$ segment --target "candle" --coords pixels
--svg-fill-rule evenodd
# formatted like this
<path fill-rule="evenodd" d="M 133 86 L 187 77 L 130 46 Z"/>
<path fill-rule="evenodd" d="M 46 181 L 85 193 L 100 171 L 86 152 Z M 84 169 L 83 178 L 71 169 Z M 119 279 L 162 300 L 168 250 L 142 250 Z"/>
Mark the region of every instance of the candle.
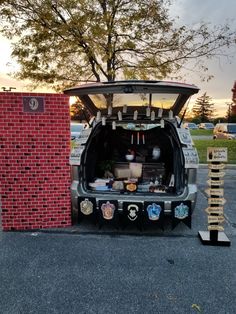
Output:
<path fill-rule="evenodd" d="M 116 130 L 116 122 L 114 120 L 112 123 L 112 130 Z"/>
<path fill-rule="evenodd" d="M 158 117 L 162 117 L 163 111 L 163 109 L 161 108 L 159 108 L 158 113 Z"/>
<path fill-rule="evenodd" d="M 154 121 L 155 119 L 155 111 L 152 111 L 151 114 L 151 121 Z"/>
<path fill-rule="evenodd" d="M 151 112 L 151 111 L 150 107 L 147 107 L 146 110 L 146 116 L 149 117 Z"/>
<path fill-rule="evenodd" d="M 137 132 L 137 143 L 139 146 L 139 132 Z"/>
<path fill-rule="evenodd" d="M 169 118 L 172 119 L 173 119 L 173 111 L 171 110 L 169 110 Z"/>
<path fill-rule="evenodd" d="M 127 113 L 127 106 L 126 103 L 123 107 L 123 113 Z"/>
<path fill-rule="evenodd" d="M 143 133 L 142 135 L 142 141 L 144 145 L 145 143 L 145 137 Z"/>
<path fill-rule="evenodd" d="M 112 107 L 110 105 L 108 108 L 108 115 L 111 115 L 112 113 Z"/>
<path fill-rule="evenodd" d="M 131 136 L 131 143 L 133 146 L 133 133 Z"/>
<path fill-rule="evenodd" d="M 122 121 L 122 112 L 120 110 L 118 113 L 118 120 L 121 121 Z"/>
<path fill-rule="evenodd" d="M 133 120 L 137 120 L 138 115 L 138 111 L 136 109 L 134 112 Z"/>
<path fill-rule="evenodd" d="M 105 126 L 106 124 L 106 118 L 104 117 L 102 117 L 102 126 Z"/>

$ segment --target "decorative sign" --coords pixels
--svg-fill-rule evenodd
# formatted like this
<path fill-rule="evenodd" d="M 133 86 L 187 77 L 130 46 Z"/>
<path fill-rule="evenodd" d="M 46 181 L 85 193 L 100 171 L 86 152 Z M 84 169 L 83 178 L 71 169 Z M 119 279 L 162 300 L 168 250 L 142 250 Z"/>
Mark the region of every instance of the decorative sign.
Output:
<path fill-rule="evenodd" d="M 44 97 L 38 97 L 26 96 L 28 97 L 23 97 L 23 112 L 34 113 L 43 113 L 44 111 L 45 100 Z"/>
<path fill-rule="evenodd" d="M 71 140 L 71 148 L 70 161 L 70 165 L 80 165 L 80 159 L 83 151 L 85 147 L 84 145 L 86 142 L 90 134 L 92 129 L 90 128 L 88 129 L 82 130 L 79 136 L 80 137 L 73 140 Z"/>
<path fill-rule="evenodd" d="M 211 231 L 224 231 L 224 227 L 219 225 L 208 225 L 208 230 Z"/>
<path fill-rule="evenodd" d="M 224 177 L 225 173 L 226 172 L 221 171 L 223 172 L 213 172 L 211 169 L 208 173 L 208 176 L 215 178 L 220 178 Z"/>
<path fill-rule="evenodd" d="M 190 132 L 188 129 L 182 128 L 177 128 L 177 130 L 181 143 L 187 145 L 191 145 L 193 144 Z"/>
<path fill-rule="evenodd" d="M 217 196 L 223 196 L 224 190 L 223 188 L 208 188 L 210 189 L 206 189 L 205 191 L 208 195 L 209 196 L 214 196 L 212 195 Z"/>
<path fill-rule="evenodd" d="M 224 180 L 208 179 L 210 180 L 207 180 L 208 185 L 213 186 L 220 186 L 224 184 Z"/>
<path fill-rule="evenodd" d="M 230 241 L 224 233 L 224 227 L 219 225 L 225 221 L 223 207 L 226 201 L 223 197 L 224 189 L 220 187 L 224 182 L 223 178 L 225 174 L 223 170 L 226 166 L 221 162 L 227 162 L 227 148 L 221 147 L 207 147 L 207 161 L 211 163 L 208 166 L 209 170 L 208 175 L 210 177 L 207 182 L 210 187 L 205 190 L 208 195 L 208 206 L 205 211 L 207 212 L 208 216 L 208 231 L 199 231 L 199 236 L 203 244 L 215 245 L 230 246 Z"/>
<path fill-rule="evenodd" d="M 208 217 L 208 224 L 213 223 L 223 223 L 224 221 L 225 220 L 223 215 L 216 216 L 210 215 Z"/>
<path fill-rule="evenodd" d="M 199 162 L 197 150 L 194 148 L 183 148 L 183 150 L 185 161 L 185 168 L 198 168 L 198 164 Z"/>
<path fill-rule="evenodd" d="M 212 214 L 223 215 L 223 206 L 220 206 L 216 207 L 212 206 L 207 208 L 206 209 L 205 211 L 210 215 Z"/>
<path fill-rule="evenodd" d="M 225 164 L 221 163 L 222 164 L 209 164 L 208 167 L 209 169 L 218 170 L 223 170 L 225 168 Z"/>
<path fill-rule="evenodd" d="M 207 150 L 207 162 L 227 162 L 228 158 L 227 149 L 226 147 L 208 147 Z"/>
<path fill-rule="evenodd" d="M 79 146 L 75 145 L 74 147 L 72 143 L 70 159 L 70 165 L 80 165 L 80 161 L 82 153 L 84 149 L 84 146 L 78 145 Z"/>
<path fill-rule="evenodd" d="M 208 203 L 209 205 L 213 204 L 216 205 L 214 204 L 224 205 L 226 202 L 227 201 L 223 198 L 214 198 L 212 197 L 208 199 Z"/>

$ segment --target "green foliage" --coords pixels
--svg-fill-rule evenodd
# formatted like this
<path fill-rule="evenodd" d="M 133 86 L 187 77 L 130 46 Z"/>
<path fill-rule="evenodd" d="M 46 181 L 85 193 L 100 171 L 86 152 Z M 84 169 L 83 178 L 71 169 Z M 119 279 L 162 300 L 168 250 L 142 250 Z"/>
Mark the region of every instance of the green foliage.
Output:
<path fill-rule="evenodd" d="M 76 120 L 82 122 L 84 121 L 89 122 L 90 118 L 91 118 L 91 114 L 89 112 L 78 99 L 77 101 L 70 106 L 70 112 L 71 120 Z"/>
<path fill-rule="evenodd" d="M 218 118 L 214 118 L 212 122 L 214 123 L 214 125 L 218 123 L 222 123 L 227 122 L 227 119 L 224 117 L 216 117 Z"/>
<path fill-rule="evenodd" d="M 201 123 L 201 118 L 199 117 L 195 117 L 191 119 L 190 119 L 189 123 L 190 122 L 197 124 Z"/>
<path fill-rule="evenodd" d="M 35 85 L 42 84 L 59 89 L 77 84 L 80 81 L 98 81 L 105 80 L 110 81 L 117 78 L 136 79 L 162 79 L 168 76 L 181 77 L 175 74 L 191 60 L 195 60 L 194 68 L 204 73 L 207 69 L 204 63 L 206 59 L 225 53 L 225 48 L 235 41 L 235 33 L 230 31 L 227 25 L 210 29 L 204 24 L 188 28 L 184 26 L 177 27 L 168 15 L 170 0 L 136 0 L 135 2 L 126 0 L 59 0 L 0 0 L 1 30 L 2 34 L 14 40 L 13 55 L 21 67 L 16 76 L 20 79 L 30 79 Z"/>
<path fill-rule="evenodd" d="M 207 163 L 207 147 L 227 147 L 228 149 L 228 163 L 231 164 L 235 164 L 236 162 L 236 141 L 234 140 L 215 140 L 211 139 L 213 140 L 194 140 L 194 143 L 198 152 L 199 156 L 199 159 L 200 163 Z"/>
<path fill-rule="evenodd" d="M 213 117 L 214 104 L 212 103 L 211 102 L 211 97 L 207 96 L 205 92 L 202 96 L 198 97 L 192 110 L 195 117 L 196 118 L 198 118 L 200 122 L 210 122 Z"/>
<path fill-rule="evenodd" d="M 228 106 L 228 108 L 227 113 L 225 118 L 228 123 L 235 123 L 236 121 L 236 104 L 235 106 L 233 102 L 227 104 Z"/>

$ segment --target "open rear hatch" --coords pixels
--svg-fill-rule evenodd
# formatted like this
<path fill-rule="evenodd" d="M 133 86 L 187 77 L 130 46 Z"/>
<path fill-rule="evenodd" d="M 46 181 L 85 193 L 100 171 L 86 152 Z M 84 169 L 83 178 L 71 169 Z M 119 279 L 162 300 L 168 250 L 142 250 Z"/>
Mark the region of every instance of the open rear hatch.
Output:
<path fill-rule="evenodd" d="M 80 170 L 80 181 L 81 187 L 85 193 L 109 193 L 116 194 L 133 192 L 137 195 L 148 195 L 153 192 L 167 195 L 172 194 L 178 195 L 183 192 L 185 181 L 185 174 L 183 150 L 176 129 L 179 121 L 176 117 L 190 96 L 198 92 L 198 88 L 192 85 L 169 82 L 151 81 L 122 81 L 118 82 L 112 82 L 88 84 L 66 90 L 65 93 L 73 96 L 77 96 L 95 118 L 92 131 L 82 155 Z"/>

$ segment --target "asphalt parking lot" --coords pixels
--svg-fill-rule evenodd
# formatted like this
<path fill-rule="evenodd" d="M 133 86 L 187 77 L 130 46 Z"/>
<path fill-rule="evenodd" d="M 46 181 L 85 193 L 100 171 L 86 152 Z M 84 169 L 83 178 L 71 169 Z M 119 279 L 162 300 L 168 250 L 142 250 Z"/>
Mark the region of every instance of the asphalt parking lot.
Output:
<path fill-rule="evenodd" d="M 227 169 L 225 178 L 225 197 L 227 201 L 225 205 L 225 232 L 231 241 L 231 247 L 206 246 L 202 245 L 197 234 L 199 230 L 207 230 L 207 218 L 204 210 L 207 206 L 207 198 L 205 193 L 207 176 L 207 169 L 201 168 L 198 173 L 198 182 L 199 188 L 197 205 L 192 218 L 192 230 L 180 223 L 172 232 L 169 228 L 150 233 L 130 232 L 119 233 L 115 230 L 103 228 L 99 230 L 94 225 L 82 224 L 68 229 L 27 232 L 1 232 L 0 237 L 0 314 L 31 313 L 160 313 L 199 313 L 236 314 L 235 298 L 236 276 L 235 272 L 236 258 L 236 196 L 235 191 L 236 169 Z"/>

